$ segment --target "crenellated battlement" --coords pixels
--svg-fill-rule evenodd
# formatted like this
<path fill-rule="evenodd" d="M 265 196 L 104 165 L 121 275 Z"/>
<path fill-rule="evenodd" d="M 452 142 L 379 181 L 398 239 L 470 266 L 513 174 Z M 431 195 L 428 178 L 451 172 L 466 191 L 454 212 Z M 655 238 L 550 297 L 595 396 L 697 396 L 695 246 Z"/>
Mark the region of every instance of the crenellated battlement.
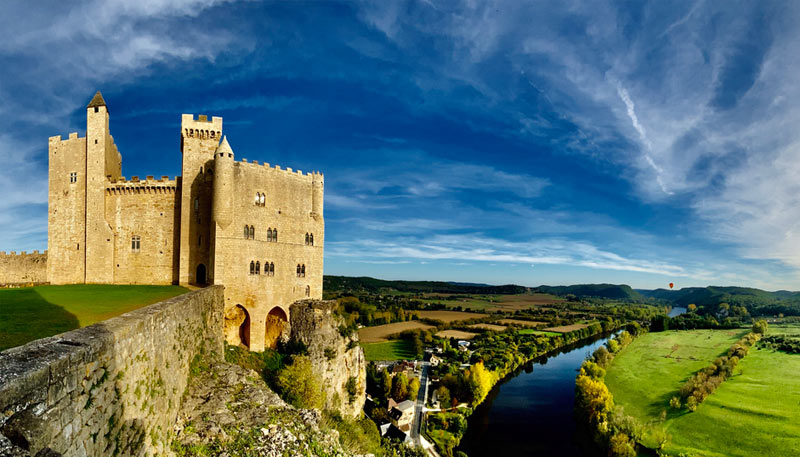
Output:
<path fill-rule="evenodd" d="M 222 117 L 213 116 L 209 121 L 207 115 L 197 115 L 197 119 L 193 114 L 182 114 L 181 131 L 181 135 L 185 138 L 193 138 L 214 140 L 219 141 L 222 137 Z"/>
<path fill-rule="evenodd" d="M 248 169 L 263 170 L 274 173 L 282 173 L 285 175 L 289 175 L 306 179 L 311 178 L 316 180 L 325 178 L 323 174 L 317 171 L 303 173 L 303 170 L 293 170 L 291 167 L 283 168 L 279 165 L 272 166 L 270 163 L 260 163 L 256 160 L 249 162 L 246 158 L 234 162 L 234 166 L 247 167 Z"/>
<path fill-rule="evenodd" d="M 134 176 L 128 181 L 124 176 L 110 182 L 106 185 L 106 195 L 122 195 L 145 194 L 174 194 L 177 190 L 179 186 L 179 176 L 171 180 L 168 175 L 157 179 L 149 175 L 142 181 L 138 176 Z"/>
<path fill-rule="evenodd" d="M 70 132 L 67 137 L 66 140 L 62 135 L 58 135 L 52 136 L 48 138 L 50 144 L 51 143 L 55 143 L 62 142 L 79 139 L 84 138 L 85 140 L 85 135 L 84 137 L 80 137 L 78 133 L 79 132 Z"/>
<path fill-rule="evenodd" d="M 47 256 L 47 249 L 42 252 L 35 250 L 31 252 L 23 251 L 18 252 L 16 251 L 5 252 L 7 251 L 0 251 L 0 257 L 26 257 L 43 256 Z"/>

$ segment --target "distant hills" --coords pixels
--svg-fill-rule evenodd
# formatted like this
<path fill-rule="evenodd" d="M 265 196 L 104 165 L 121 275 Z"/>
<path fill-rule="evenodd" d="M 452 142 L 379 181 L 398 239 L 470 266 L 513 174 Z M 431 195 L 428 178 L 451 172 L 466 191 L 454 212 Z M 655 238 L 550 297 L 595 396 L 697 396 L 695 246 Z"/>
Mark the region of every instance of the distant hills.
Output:
<path fill-rule="evenodd" d="M 753 288 L 716 286 L 683 288 L 678 290 L 658 289 L 653 290 L 641 289 L 634 289 L 624 284 L 582 284 L 566 286 L 552 286 L 544 285 L 532 288 L 516 285 L 507 285 L 495 286 L 484 284 L 457 282 L 425 281 L 402 281 L 384 280 L 367 277 L 328 276 L 324 276 L 324 290 L 331 292 L 353 292 L 362 291 L 376 293 L 393 290 L 401 292 L 418 293 L 483 294 L 501 294 L 546 293 L 562 297 L 572 295 L 578 298 L 594 298 L 678 306 L 685 306 L 692 304 L 712 310 L 716 309 L 720 303 L 727 303 L 733 306 L 745 306 L 751 313 L 800 315 L 800 292 L 782 291 L 771 292 Z"/>

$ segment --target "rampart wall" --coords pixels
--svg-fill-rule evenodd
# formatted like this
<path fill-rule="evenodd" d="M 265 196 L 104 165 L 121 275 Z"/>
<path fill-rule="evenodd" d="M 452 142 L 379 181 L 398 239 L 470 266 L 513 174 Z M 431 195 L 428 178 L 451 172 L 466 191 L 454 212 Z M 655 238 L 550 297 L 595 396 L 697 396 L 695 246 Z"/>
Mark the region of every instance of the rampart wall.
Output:
<path fill-rule="evenodd" d="M 158 303 L 97 324 L 33 342 L 0 353 L 0 455 L 132 456 L 169 454 L 170 432 L 177 418 L 183 395 L 191 375 L 192 362 L 198 356 L 210 364 L 222 358 L 223 286 L 212 286 Z"/>
<path fill-rule="evenodd" d="M 13 252 L 8 253 L 0 251 L 0 286 L 7 285 L 21 285 L 38 284 L 47 282 L 47 250 L 42 253 L 35 251 L 31 253 L 23 252 L 19 253 Z"/>

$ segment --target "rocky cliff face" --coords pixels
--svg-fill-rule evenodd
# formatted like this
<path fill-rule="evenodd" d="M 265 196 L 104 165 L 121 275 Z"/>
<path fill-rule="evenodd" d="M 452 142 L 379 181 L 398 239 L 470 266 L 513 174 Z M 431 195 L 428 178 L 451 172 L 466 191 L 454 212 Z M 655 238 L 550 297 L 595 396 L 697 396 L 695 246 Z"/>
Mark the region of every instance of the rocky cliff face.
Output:
<path fill-rule="evenodd" d="M 358 336 L 355 334 L 345 337 L 340 334 L 339 326 L 345 323 L 334 311 L 336 305 L 335 301 L 305 300 L 294 303 L 291 307 L 290 317 L 291 339 L 303 343 L 307 346 L 315 374 L 321 379 L 321 383 L 326 391 L 326 408 L 340 411 L 344 417 L 355 417 L 362 411 L 365 399 L 366 377 L 366 362 L 363 351 L 358 344 Z"/>

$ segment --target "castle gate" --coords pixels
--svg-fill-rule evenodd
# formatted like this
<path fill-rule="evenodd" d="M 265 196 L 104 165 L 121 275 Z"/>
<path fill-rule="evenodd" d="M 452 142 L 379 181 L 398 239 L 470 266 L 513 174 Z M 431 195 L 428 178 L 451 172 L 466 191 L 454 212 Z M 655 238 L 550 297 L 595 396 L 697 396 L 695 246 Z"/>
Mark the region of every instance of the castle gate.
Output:
<path fill-rule="evenodd" d="M 202 285 L 207 283 L 207 281 L 206 268 L 204 264 L 200 264 L 197 266 L 196 273 L 196 284 Z"/>

